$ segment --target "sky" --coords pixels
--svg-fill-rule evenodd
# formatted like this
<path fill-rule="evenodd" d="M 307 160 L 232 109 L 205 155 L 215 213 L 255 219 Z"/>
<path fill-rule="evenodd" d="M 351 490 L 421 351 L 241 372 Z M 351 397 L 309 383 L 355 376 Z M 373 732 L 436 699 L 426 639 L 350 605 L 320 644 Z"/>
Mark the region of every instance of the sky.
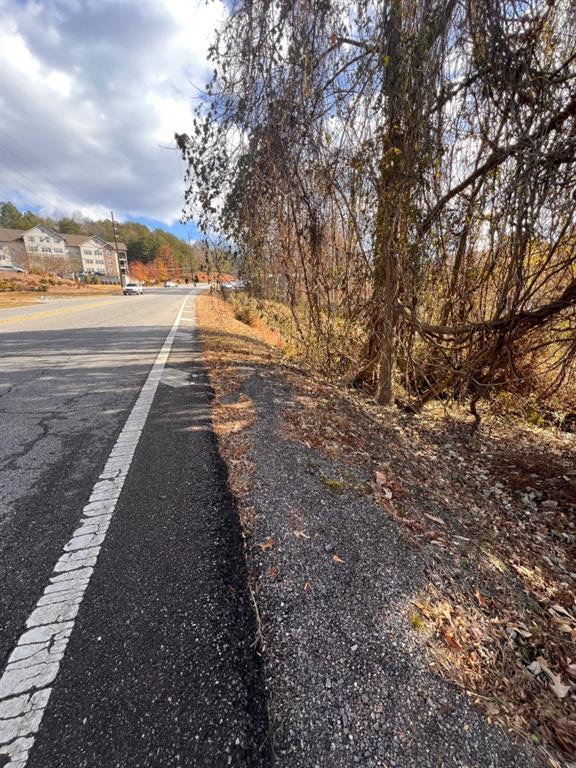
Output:
<path fill-rule="evenodd" d="M 217 25 L 226 16 L 222 0 L 64 0 L 0 0 L 0 200 L 9 200 L 19 207 L 52 216 L 109 217 L 111 209 L 120 220 L 136 220 L 153 227 L 159 226 L 184 238 L 198 236 L 193 224 L 179 225 L 184 193 L 184 164 L 173 142 L 174 133 L 190 132 L 192 111 L 199 93 L 211 76 L 206 52 Z"/>

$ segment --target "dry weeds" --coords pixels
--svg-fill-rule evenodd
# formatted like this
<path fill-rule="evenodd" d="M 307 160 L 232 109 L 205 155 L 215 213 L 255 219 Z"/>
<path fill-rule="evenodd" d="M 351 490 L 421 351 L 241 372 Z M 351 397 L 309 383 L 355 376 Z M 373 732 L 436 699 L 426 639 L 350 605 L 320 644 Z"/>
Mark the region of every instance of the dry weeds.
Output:
<path fill-rule="evenodd" d="M 289 381 L 294 397 L 284 410 L 286 435 L 341 462 L 344 486 L 374 499 L 404 526 L 405 541 L 424 552 L 432 563 L 429 585 L 413 603 L 412 627 L 427 639 L 432 667 L 466 691 L 487 716 L 538 744 L 551 766 L 567 766 L 576 760 L 576 476 L 574 435 L 510 424 L 488 417 L 479 431 L 471 434 L 468 414 L 433 407 L 418 418 L 376 406 L 363 397 L 285 367 L 282 376 Z M 252 370 L 280 363 L 278 336 L 264 327 L 252 327 L 235 320 L 231 306 L 212 295 L 199 300 L 199 319 L 216 396 L 215 423 L 230 469 L 233 490 L 245 499 L 252 471 L 246 458 L 246 428 L 255 416 L 250 404 L 237 393 Z M 245 529 L 250 532 L 249 510 L 243 509 Z"/>
<path fill-rule="evenodd" d="M 279 360 L 279 354 L 275 344 L 277 337 L 266 329 L 260 320 L 254 327 L 248 326 L 235 319 L 233 309 L 219 295 L 211 294 L 198 297 L 197 319 L 211 384 L 215 397 L 213 409 L 213 422 L 223 455 L 228 465 L 230 485 L 238 501 L 240 518 L 245 536 L 251 535 L 253 528 L 253 514 L 246 501 L 254 468 L 248 457 L 247 431 L 253 422 L 255 415 L 251 399 L 241 391 L 243 385 L 256 368 L 261 368 Z"/>

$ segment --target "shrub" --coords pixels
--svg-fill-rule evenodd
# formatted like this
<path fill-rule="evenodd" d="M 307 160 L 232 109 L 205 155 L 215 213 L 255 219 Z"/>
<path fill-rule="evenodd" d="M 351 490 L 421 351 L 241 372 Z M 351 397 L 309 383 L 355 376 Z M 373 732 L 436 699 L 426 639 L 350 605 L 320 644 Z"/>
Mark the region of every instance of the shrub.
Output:
<path fill-rule="evenodd" d="M 236 319 L 246 324 L 251 326 L 255 325 L 258 315 L 255 307 L 249 299 L 243 299 L 235 302 L 234 313 Z"/>

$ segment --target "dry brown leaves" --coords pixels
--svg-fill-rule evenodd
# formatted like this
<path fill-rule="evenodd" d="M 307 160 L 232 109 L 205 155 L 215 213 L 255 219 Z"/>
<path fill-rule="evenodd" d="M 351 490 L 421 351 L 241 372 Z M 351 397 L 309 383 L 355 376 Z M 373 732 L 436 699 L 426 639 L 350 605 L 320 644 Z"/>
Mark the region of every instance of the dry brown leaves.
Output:
<path fill-rule="evenodd" d="M 286 408 L 285 429 L 287 435 L 373 477 L 369 495 L 406 528 L 415 543 L 430 545 L 434 565 L 429 592 L 416 602 L 419 613 L 412 626 L 426 630 L 433 666 L 468 692 L 490 717 L 541 746 L 551 766 L 568 765 L 576 758 L 576 527 L 576 475 L 574 471 L 574 437 L 541 430 L 516 428 L 494 422 L 472 438 L 466 413 L 448 421 L 440 408 L 416 419 L 376 407 L 335 387 L 294 377 L 291 383 L 297 395 L 297 406 Z"/>
<path fill-rule="evenodd" d="M 410 619 L 415 630 L 425 632 L 434 668 L 465 690 L 489 717 L 538 744 L 552 766 L 565 766 L 576 759 L 576 610 L 575 597 L 576 575 L 576 475 L 574 471 L 574 437 L 535 429 L 520 429 L 496 422 L 486 424 L 474 438 L 470 435 L 468 414 L 454 412 L 449 420 L 442 409 L 433 407 L 417 420 L 391 409 L 379 409 L 369 401 L 289 369 L 282 370 L 296 397 L 285 407 L 284 428 L 286 435 L 342 463 L 348 486 L 373 499 L 401 523 L 408 543 L 426 547 L 432 561 L 429 588 L 414 604 L 417 614 Z M 242 496 L 250 477 L 250 466 L 244 465 L 246 429 L 254 415 L 250 402 L 222 403 L 222 396 L 239 391 L 251 364 L 268 365 L 279 361 L 272 336 L 264 344 L 261 329 L 249 327 L 235 320 L 230 307 L 217 297 L 206 297 L 199 302 L 199 320 L 217 399 L 215 424 L 233 475 L 232 482 Z M 306 535 L 303 518 L 294 511 L 293 535 L 304 542 Z M 345 567 L 337 554 L 332 559 L 336 567 Z M 274 565 L 267 578 L 279 578 Z M 354 473 L 371 480 L 355 480 Z"/>
<path fill-rule="evenodd" d="M 242 390 L 243 384 L 252 373 L 254 366 L 268 365 L 277 355 L 276 349 L 262 335 L 261 329 L 249 327 L 235 319 L 232 308 L 218 295 L 211 294 L 198 297 L 197 320 L 203 347 L 203 353 L 208 366 L 210 382 L 214 391 L 213 422 L 222 453 L 227 463 L 230 485 L 239 503 L 239 512 L 244 533 L 249 536 L 253 530 L 253 512 L 246 503 L 254 468 L 248 457 L 249 448 L 248 431 L 254 421 L 255 413 L 252 401 Z"/>

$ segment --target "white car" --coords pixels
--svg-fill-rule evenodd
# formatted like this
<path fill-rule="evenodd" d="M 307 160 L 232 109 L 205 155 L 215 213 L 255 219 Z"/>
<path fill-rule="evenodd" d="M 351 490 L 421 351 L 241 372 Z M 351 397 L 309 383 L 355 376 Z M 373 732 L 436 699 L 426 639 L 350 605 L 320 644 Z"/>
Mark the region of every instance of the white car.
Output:
<path fill-rule="evenodd" d="M 26 271 L 25 270 L 21 268 L 11 264 L 7 264 L 5 265 L 0 265 L 0 270 L 7 271 L 9 271 L 19 273 L 23 273 Z"/>
<path fill-rule="evenodd" d="M 143 289 L 141 283 L 131 281 L 126 283 L 123 290 L 123 295 L 143 295 Z"/>
<path fill-rule="evenodd" d="M 174 281 L 167 281 L 163 284 L 165 288 L 178 287 L 178 283 Z"/>

